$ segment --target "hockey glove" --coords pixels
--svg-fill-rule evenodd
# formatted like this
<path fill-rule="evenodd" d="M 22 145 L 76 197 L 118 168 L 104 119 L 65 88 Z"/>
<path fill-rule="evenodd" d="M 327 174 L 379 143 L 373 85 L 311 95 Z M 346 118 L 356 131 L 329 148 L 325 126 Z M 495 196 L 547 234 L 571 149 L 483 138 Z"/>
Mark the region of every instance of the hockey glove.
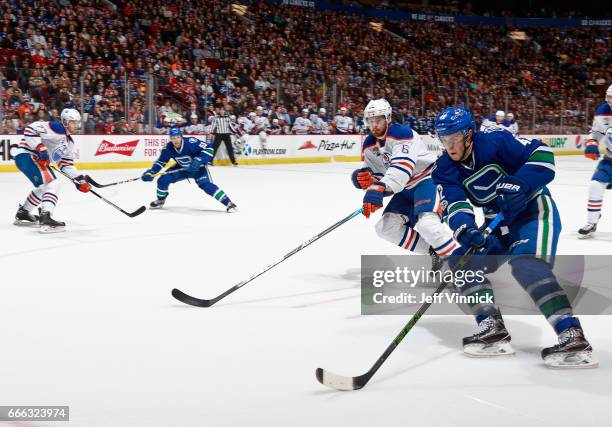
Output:
<path fill-rule="evenodd" d="M 48 153 L 46 148 L 44 144 L 40 143 L 36 148 L 36 153 L 37 157 L 36 162 L 39 166 L 40 168 L 44 170 L 48 168 L 50 163 Z"/>
<path fill-rule="evenodd" d="M 501 212 L 504 216 L 504 222 L 507 224 L 511 223 L 527 206 L 528 198 L 528 184 L 522 179 L 515 176 L 508 176 L 501 179 L 497 185 L 496 190 L 498 197 L 498 206 Z"/>
<path fill-rule="evenodd" d="M 75 184 L 76 188 L 80 191 L 85 193 L 90 191 L 91 188 L 87 181 L 87 175 L 79 175 L 72 180 Z"/>
<path fill-rule="evenodd" d="M 585 145 L 585 149 L 584 156 L 593 160 L 597 160 L 600 158 L 599 147 L 598 141 L 591 139 L 586 141 Z"/>
<path fill-rule="evenodd" d="M 386 185 L 381 182 L 375 182 L 368 187 L 366 191 L 365 195 L 363 199 L 363 215 L 369 218 L 371 214 L 378 210 L 378 209 L 382 208 L 384 195 L 386 189 Z"/>
<path fill-rule="evenodd" d="M 150 170 L 145 171 L 141 177 L 141 179 L 145 182 L 149 182 L 153 181 L 154 178 L 152 170 L 148 169 Z"/>
<path fill-rule="evenodd" d="M 352 174 L 351 178 L 354 186 L 359 189 L 366 189 L 374 182 L 373 173 L 372 169 L 368 167 L 365 168 L 357 169 Z"/>
<path fill-rule="evenodd" d="M 478 254 L 485 255 L 494 250 L 501 250 L 502 248 L 501 244 L 495 235 L 491 234 L 485 237 L 477 227 L 468 224 L 464 224 L 455 231 L 455 238 L 466 251 L 469 247 L 474 247 L 478 248 Z M 458 251 L 452 255 L 464 254 L 464 251 Z"/>
<path fill-rule="evenodd" d="M 203 164 L 202 158 L 196 157 L 191 162 L 187 170 L 190 175 L 192 178 L 196 178 Z"/>

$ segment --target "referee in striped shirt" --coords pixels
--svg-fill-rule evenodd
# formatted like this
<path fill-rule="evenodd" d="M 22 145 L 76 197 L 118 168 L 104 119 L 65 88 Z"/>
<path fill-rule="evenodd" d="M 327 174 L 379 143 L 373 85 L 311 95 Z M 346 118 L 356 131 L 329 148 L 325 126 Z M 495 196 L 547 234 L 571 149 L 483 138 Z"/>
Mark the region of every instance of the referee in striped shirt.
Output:
<path fill-rule="evenodd" d="M 231 161 L 234 166 L 237 166 L 231 142 L 231 135 L 235 133 L 236 129 L 230 118 L 223 107 L 219 110 L 219 115 L 212 117 L 212 126 L 210 131 L 214 136 L 213 148 L 214 150 L 213 161 L 222 142 L 224 142 L 227 151 Z"/>

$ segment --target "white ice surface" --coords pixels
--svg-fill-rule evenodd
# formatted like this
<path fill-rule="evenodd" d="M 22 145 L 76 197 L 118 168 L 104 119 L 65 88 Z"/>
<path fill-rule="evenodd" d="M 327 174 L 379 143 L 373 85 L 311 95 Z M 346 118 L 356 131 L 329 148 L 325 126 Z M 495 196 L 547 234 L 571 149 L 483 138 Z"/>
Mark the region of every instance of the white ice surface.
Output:
<path fill-rule="evenodd" d="M 169 294 L 173 286 L 199 297 L 212 297 L 255 272 L 360 206 L 361 193 L 351 186 L 349 173 L 357 164 L 335 163 L 327 164 L 212 168 L 215 181 L 239 205 L 240 213 L 227 215 L 220 204 L 186 181 L 173 186 L 164 211 L 148 211 L 136 219 L 127 218 L 91 195 L 78 193 L 70 183 L 64 183 L 55 217 L 68 223 L 66 233 L 46 235 L 12 225 L 13 214 L 30 190 L 26 179 L 18 173 L 0 173 L 0 328 L 0 405 L 71 405 L 71 426 L 519 426 L 609 426 L 612 422 L 612 348 L 611 317 L 582 316 L 581 320 L 601 366 L 594 370 L 556 371 L 545 368 L 539 356 L 540 349 L 555 342 L 555 336 L 543 317 L 506 316 L 517 356 L 498 359 L 470 359 L 460 352 L 460 338 L 475 331 L 471 317 L 423 317 L 364 390 L 338 393 L 319 385 L 314 376 L 316 366 L 349 376 L 366 372 L 407 320 L 405 316 L 359 316 L 359 255 L 403 253 L 375 236 L 374 221 L 359 216 L 210 309 L 196 308 L 177 303 Z M 559 157 L 557 177 L 551 187 L 565 226 L 559 243 L 559 254 L 612 254 L 612 198 L 608 194 L 596 239 L 578 241 L 575 231 L 584 223 L 588 183 L 595 163 L 580 157 Z M 99 190 L 103 194 L 130 211 L 153 200 L 155 185 L 139 182 Z M 97 181 L 108 182 L 140 175 L 139 170 L 91 171 Z M 28 423 L 32 426 L 60 424 Z"/>

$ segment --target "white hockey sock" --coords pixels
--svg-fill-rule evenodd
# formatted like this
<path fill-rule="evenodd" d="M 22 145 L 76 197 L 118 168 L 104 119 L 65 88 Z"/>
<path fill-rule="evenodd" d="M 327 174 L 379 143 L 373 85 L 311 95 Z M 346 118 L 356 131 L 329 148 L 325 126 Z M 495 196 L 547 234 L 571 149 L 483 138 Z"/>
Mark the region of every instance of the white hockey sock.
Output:
<path fill-rule="evenodd" d="M 41 186 L 32 190 L 28 196 L 23 204 L 23 208 L 27 210 L 28 212 L 32 210 L 40 205 L 42 201 L 42 195 L 44 191 Z"/>
<path fill-rule="evenodd" d="M 459 246 L 454 240 L 452 231 L 450 229 L 445 223 L 441 222 L 439 216 L 433 212 L 427 212 L 420 214 L 415 228 L 423 238 L 434 250 L 440 257 L 445 257 L 451 255 Z"/>
<path fill-rule="evenodd" d="M 41 207 L 43 211 L 53 212 L 53 211 L 57 204 L 58 200 L 59 180 L 55 179 L 39 187 L 37 190 L 40 189 L 42 193 L 42 202 Z"/>
<path fill-rule="evenodd" d="M 589 193 L 587 211 L 588 209 L 588 223 L 595 224 L 597 223 L 599 219 L 603 203 L 603 198 L 607 185 L 608 184 L 593 180 L 592 180 L 589 186 Z"/>
<path fill-rule="evenodd" d="M 387 212 L 382 217 L 377 223 L 375 227 L 376 233 L 383 239 L 412 252 L 418 254 L 428 254 L 429 245 L 414 229 L 408 226 L 408 219 L 403 215 L 395 213 Z"/>

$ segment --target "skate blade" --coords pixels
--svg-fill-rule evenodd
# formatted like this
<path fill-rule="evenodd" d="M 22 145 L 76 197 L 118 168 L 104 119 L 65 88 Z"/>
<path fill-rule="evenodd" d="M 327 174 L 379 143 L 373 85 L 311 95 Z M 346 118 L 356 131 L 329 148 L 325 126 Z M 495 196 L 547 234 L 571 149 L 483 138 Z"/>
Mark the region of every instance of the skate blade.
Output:
<path fill-rule="evenodd" d="M 41 225 L 37 222 L 25 221 L 18 220 L 13 221 L 13 225 L 21 227 L 26 227 L 37 228 Z"/>
<path fill-rule="evenodd" d="M 590 239 L 594 237 L 594 234 L 592 233 L 584 235 L 581 234 L 578 234 L 578 239 L 583 240 L 585 240 Z"/>
<path fill-rule="evenodd" d="M 52 227 L 46 226 L 42 225 L 44 226 L 40 226 L 39 233 L 44 234 L 50 234 L 55 233 L 66 232 L 65 227 Z"/>
<path fill-rule="evenodd" d="M 597 368 L 599 365 L 598 361 L 594 360 L 590 351 L 581 351 L 577 352 L 573 352 L 566 355 L 551 355 L 544 359 L 544 362 L 548 368 L 555 369 L 586 369 Z"/>
<path fill-rule="evenodd" d="M 237 213 L 238 211 L 238 209 L 236 208 L 231 208 L 226 211 L 228 213 Z"/>
<path fill-rule="evenodd" d="M 163 208 L 163 206 L 155 207 L 149 206 L 149 208 L 147 209 L 152 210 L 159 210 Z"/>
<path fill-rule="evenodd" d="M 482 344 L 471 344 L 464 346 L 464 352 L 467 356 L 479 358 L 492 357 L 515 355 L 515 351 L 512 346 L 510 342 L 506 341 L 488 345 Z"/>

